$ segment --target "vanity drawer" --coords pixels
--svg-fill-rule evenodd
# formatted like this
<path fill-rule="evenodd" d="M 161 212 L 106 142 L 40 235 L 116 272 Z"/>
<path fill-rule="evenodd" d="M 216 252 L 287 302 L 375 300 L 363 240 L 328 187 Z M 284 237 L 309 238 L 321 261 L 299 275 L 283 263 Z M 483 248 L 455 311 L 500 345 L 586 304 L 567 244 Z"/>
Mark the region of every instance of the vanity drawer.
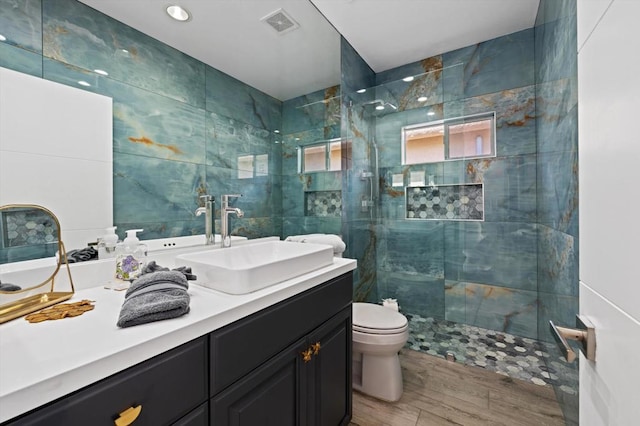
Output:
<path fill-rule="evenodd" d="M 215 395 L 222 390 L 242 377 L 327 320 L 351 302 L 352 298 L 352 271 L 305 292 L 229 325 L 210 334 L 210 343 L 211 395 Z"/>
<path fill-rule="evenodd" d="M 10 426 L 27 425 L 49 426 L 54 425 L 77 426 L 113 426 L 121 413 L 131 407 L 141 406 L 142 409 L 132 425 L 137 426 L 153 426 L 170 425 L 208 399 L 208 362 L 206 337 L 202 337 L 114 375 L 52 403 L 9 423 Z"/>

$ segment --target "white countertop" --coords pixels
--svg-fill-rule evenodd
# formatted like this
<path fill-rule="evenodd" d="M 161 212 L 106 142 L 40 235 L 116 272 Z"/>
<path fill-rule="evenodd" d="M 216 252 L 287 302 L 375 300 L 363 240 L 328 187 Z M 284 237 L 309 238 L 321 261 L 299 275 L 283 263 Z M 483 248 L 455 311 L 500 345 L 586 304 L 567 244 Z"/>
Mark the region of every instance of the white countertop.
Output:
<path fill-rule="evenodd" d="M 121 329 L 116 324 L 125 293 L 105 289 L 101 286 L 79 290 L 69 302 L 87 299 L 95 301 L 95 309 L 77 317 L 31 324 L 22 318 L 0 325 L 0 423 L 8 420 L 159 354 L 192 340 L 354 269 L 357 261 L 351 259 L 335 258 L 332 265 L 246 295 L 230 295 L 212 290 L 190 283 L 190 312 L 182 317 Z"/>

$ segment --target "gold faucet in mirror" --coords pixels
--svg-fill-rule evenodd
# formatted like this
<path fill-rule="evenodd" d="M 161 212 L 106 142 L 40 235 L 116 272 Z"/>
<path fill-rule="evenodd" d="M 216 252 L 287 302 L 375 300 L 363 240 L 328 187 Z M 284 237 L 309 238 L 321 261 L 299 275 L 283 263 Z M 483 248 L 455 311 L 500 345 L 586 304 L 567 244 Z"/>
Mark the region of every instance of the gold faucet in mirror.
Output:
<path fill-rule="evenodd" d="M 56 216 L 49 210 L 39 205 L 27 204 L 0 205 L 0 324 L 72 298 L 74 287 L 64 244 L 61 237 L 61 226 Z M 19 267 L 20 263 L 42 257 L 43 252 L 50 257 L 57 256 L 49 268 L 40 266 L 30 270 L 26 282 L 19 278 L 25 272 Z M 62 264 L 66 266 L 71 291 L 62 292 L 54 291 L 55 280 Z"/>

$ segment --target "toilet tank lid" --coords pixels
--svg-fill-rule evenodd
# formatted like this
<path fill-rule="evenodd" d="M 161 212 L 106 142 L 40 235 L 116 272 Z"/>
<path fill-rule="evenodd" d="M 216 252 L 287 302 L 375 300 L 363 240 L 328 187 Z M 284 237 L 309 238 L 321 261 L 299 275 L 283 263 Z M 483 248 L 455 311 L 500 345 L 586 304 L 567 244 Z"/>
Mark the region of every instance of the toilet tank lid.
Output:
<path fill-rule="evenodd" d="M 398 329 L 406 326 L 408 322 L 405 316 L 392 309 L 371 303 L 353 303 L 353 324 L 357 326 L 373 329 L 385 330 L 392 329 Z"/>

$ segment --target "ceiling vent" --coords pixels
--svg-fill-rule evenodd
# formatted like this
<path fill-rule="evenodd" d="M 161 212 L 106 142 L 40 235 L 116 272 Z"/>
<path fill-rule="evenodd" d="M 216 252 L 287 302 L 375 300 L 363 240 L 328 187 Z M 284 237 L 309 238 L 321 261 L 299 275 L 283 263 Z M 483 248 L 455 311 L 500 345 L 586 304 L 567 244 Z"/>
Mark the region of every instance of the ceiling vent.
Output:
<path fill-rule="evenodd" d="M 282 34 L 292 31 L 299 28 L 299 24 L 285 11 L 281 8 L 260 19 L 265 22 L 271 26 L 277 33 Z"/>

